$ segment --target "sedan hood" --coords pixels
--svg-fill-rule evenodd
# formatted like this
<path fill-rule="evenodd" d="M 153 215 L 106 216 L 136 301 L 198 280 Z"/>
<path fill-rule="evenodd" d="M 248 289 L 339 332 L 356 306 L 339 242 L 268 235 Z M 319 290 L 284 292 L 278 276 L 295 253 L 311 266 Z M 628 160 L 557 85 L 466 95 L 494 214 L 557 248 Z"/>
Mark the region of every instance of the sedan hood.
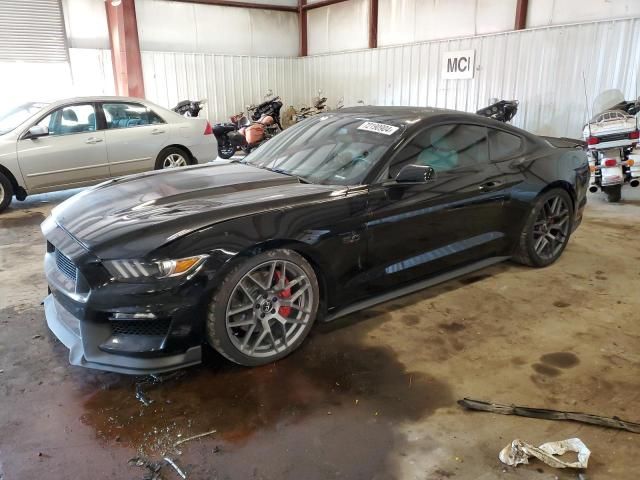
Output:
<path fill-rule="evenodd" d="M 140 257 L 169 242 L 195 231 L 219 222 L 268 210 L 289 207 L 304 202 L 318 200 L 345 189 L 341 187 L 300 183 L 297 178 L 239 163 L 222 164 L 173 169 L 114 179 L 84 191 L 64 202 L 53 211 L 54 220 L 87 249 L 102 259 Z"/>

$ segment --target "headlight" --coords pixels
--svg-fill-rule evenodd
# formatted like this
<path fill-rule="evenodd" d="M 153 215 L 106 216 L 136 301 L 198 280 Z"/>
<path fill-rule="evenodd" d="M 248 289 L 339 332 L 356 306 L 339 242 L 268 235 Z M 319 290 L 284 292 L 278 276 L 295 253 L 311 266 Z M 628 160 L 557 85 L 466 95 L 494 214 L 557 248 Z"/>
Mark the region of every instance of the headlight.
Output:
<path fill-rule="evenodd" d="M 204 261 L 209 256 L 205 255 L 196 256 L 178 259 L 165 260 L 153 262 L 149 262 L 131 259 L 123 260 L 111 260 L 102 262 L 108 271 L 117 279 L 130 281 L 141 280 L 152 278 L 158 279 L 183 276 L 195 271 Z"/>

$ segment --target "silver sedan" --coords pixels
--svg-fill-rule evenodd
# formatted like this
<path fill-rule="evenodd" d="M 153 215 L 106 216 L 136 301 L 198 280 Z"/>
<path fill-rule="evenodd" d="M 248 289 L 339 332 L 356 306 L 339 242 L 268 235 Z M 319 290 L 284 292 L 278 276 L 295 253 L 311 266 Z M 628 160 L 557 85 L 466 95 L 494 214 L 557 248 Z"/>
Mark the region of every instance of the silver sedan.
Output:
<path fill-rule="evenodd" d="M 122 97 L 85 97 L 63 100 L 48 104 L 32 102 L 0 113 L 0 212 L 8 206 L 14 196 L 22 201 L 27 195 L 90 185 L 114 177 L 157 169 L 178 167 L 213 161 L 217 156 L 217 144 L 209 122 L 203 118 L 187 118 L 142 99 Z"/>

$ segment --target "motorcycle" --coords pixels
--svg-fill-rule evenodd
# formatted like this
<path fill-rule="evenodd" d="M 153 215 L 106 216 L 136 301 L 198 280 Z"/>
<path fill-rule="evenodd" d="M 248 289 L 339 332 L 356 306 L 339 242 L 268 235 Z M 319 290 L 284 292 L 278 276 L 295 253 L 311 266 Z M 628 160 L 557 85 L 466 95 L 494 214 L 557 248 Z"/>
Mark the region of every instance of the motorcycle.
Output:
<path fill-rule="evenodd" d="M 506 100 L 490 99 L 491 105 L 478 110 L 476 114 L 490 118 L 499 121 L 507 123 L 516 115 L 519 102 L 516 100 Z"/>
<path fill-rule="evenodd" d="M 206 99 L 196 101 L 188 100 L 181 101 L 171 110 L 177 113 L 186 117 L 198 117 L 199 113 L 203 110 L 206 103 Z"/>
<path fill-rule="evenodd" d="M 599 112 L 587 122 L 583 129 L 583 136 L 586 140 L 591 174 L 589 191 L 594 193 L 600 190 L 605 193 L 609 202 L 620 202 L 622 195 L 622 187 L 626 182 L 632 187 L 640 187 L 640 153 L 637 149 L 640 136 L 636 115 L 640 109 L 640 100 L 628 102 L 624 100 L 624 96 L 620 90 L 612 89 L 601 93 L 594 101 L 594 111 Z"/>
<path fill-rule="evenodd" d="M 231 122 L 216 124 L 213 127 L 213 132 L 218 142 L 218 154 L 221 158 L 226 159 L 231 158 L 239 149 L 248 154 L 255 148 L 271 138 L 281 131 L 272 116 L 268 115 L 264 115 L 257 121 L 253 122 L 242 112 L 230 117 Z"/>

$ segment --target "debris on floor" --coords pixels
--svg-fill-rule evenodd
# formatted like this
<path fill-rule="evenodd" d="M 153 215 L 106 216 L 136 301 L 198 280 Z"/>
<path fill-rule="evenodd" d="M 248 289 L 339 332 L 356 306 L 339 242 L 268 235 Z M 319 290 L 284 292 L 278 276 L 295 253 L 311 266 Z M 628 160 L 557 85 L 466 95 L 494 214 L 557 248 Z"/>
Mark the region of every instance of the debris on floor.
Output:
<path fill-rule="evenodd" d="M 483 411 L 500 414 L 509 415 L 513 415 L 550 420 L 559 420 L 572 421 L 611 428 L 621 429 L 634 433 L 640 433 L 640 424 L 620 419 L 616 416 L 612 417 L 606 417 L 578 412 L 572 412 L 512 405 L 493 403 L 467 398 L 457 401 L 460 406 L 472 410 Z"/>
<path fill-rule="evenodd" d="M 146 470 L 143 478 L 146 480 L 161 480 L 162 478 L 160 471 L 163 465 L 163 462 L 154 462 L 147 459 L 141 456 L 132 458 L 128 461 L 128 465 L 137 466 Z"/>
<path fill-rule="evenodd" d="M 175 462 L 175 461 L 168 457 L 164 457 L 164 459 L 178 474 L 182 479 L 186 479 L 187 478 L 185 473 L 181 470 Z"/>
<path fill-rule="evenodd" d="M 187 438 L 183 439 L 180 440 L 174 443 L 173 446 L 174 448 L 181 444 L 185 443 L 189 441 L 205 437 L 216 433 L 218 431 L 214 430 L 211 430 L 211 431 L 191 436 Z"/>
<path fill-rule="evenodd" d="M 148 406 L 153 403 L 153 399 L 150 399 L 146 394 L 144 388 L 148 386 L 152 386 L 164 383 L 168 381 L 177 379 L 184 375 L 185 371 L 181 370 L 173 373 L 161 376 L 161 375 L 152 374 L 135 384 L 135 396 L 144 406 Z"/>
<path fill-rule="evenodd" d="M 531 456 L 535 457 L 554 468 L 568 468 L 583 469 L 587 468 L 590 451 L 580 439 L 576 438 L 573 438 L 564 440 L 542 444 L 538 447 L 533 446 L 518 439 L 514 440 L 499 453 L 499 459 L 504 463 L 511 466 L 516 466 L 519 464 L 528 464 Z M 577 461 L 570 462 L 557 458 L 567 452 L 577 452 Z"/>

